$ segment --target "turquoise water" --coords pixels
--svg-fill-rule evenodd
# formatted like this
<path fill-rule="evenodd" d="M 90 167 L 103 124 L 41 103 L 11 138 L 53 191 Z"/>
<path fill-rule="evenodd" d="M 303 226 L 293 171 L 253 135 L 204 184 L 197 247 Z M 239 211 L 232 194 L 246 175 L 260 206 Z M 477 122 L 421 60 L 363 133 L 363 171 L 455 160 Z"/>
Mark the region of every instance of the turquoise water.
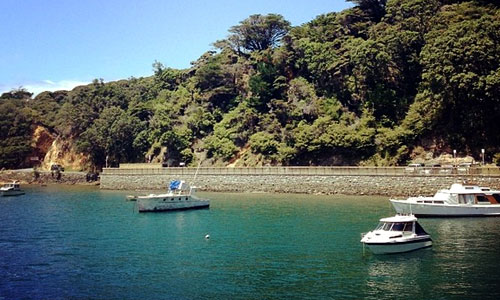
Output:
<path fill-rule="evenodd" d="M 432 248 L 404 254 L 376 256 L 362 250 L 359 234 L 373 229 L 380 218 L 394 214 L 386 197 L 371 197 L 247 194 L 201 193 L 212 200 L 210 209 L 202 210 L 147 214 L 134 212 L 134 202 L 125 201 L 125 192 L 102 191 L 96 188 L 51 186 L 26 188 L 28 194 L 18 197 L 0 198 L 0 299 L 472 299 L 498 299 L 500 295 L 500 218 L 421 219 L 421 224 L 433 236 L 434 244 Z"/>

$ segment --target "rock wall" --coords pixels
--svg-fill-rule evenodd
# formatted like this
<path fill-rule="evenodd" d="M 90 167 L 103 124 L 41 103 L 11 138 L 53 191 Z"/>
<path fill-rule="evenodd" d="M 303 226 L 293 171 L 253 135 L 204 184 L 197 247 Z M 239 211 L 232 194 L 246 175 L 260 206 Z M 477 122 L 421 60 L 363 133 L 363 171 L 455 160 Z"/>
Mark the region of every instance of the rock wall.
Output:
<path fill-rule="evenodd" d="M 437 190 L 448 187 L 453 183 L 459 182 L 484 186 L 500 189 L 500 177 L 481 177 L 477 176 L 457 177 L 407 176 L 353 176 L 349 175 L 339 176 L 323 176 L 271 175 L 198 175 L 195 185 L 202 191 L 231 192 L 267 192 L 290 193 L 325 194 L 368 195 L 402 196 L 415 195 L 433 195 Z M 167 183 L 174 179 L 184 180 L 191 183 L 193 176 L 153 175 L 129 175 L 117 174 L 111 175 L 101 174 L 100 186 L 104 189 L 149 190 L 165 189 Z"/>
<path fill-rule="evenodd" d="M 50 170 L 50 166 L 56 163 L 62 165 L 65 169 L 80 170 L 90 169 L 90 162 L 88 156 L 75 150 L 75 142 L 72 140 L 65 140 L 58 137 L 54 139 L 43 160 L 41 167 L 42 170 Z"/>
<path fill-rule="evenodd" d="M 38 125 L 34 130 L 32 135 L 31 146 L 34 149 L 27 159 L 28 162 L 31 158 L 35 158 L 39 160 L 43 159 L 51 147 L 56 137 L 55 135 L 51 133 L 48 129 L 42 126 Z M 35 160 L 30 163 L 26 163 L 27 166 L 35 164 Z"/>
<path fill-rule="evenodd" d="M 0 183 L 2 184 L 14 181 L 15 180 L 23 184 L 67 184 L 74 185 L 72 184 L 94 185 L 99 182 L 87 182 L 86 177 L 86 173 L 82 172 L 61 172 L 59 177 L 54 173 L 43 171 L 38 171 L 36 175 L 34 171 L 22 171 L 4 170 L 0 172 Z"/>

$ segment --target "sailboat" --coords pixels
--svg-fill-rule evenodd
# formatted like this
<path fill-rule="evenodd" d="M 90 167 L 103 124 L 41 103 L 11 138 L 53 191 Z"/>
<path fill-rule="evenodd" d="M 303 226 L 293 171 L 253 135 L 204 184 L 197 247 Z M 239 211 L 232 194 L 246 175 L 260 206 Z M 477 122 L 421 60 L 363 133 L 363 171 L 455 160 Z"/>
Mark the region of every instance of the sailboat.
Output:
<path fill-rule="evenodd" d="M 141 196 L 136 196 L 137 205 L 139 212 L 155 212 L 192 209 L 209 208 L 211 200 L 199 198 L 195 195 L 197 188 L 188 184 L 187 182 L 180 180 L 172 180 L 169 184 L 167 191 L 167 193 L 159 194 L 152 194 Z M 193 182 L 195 182 L 201 162 L 194 176 Z"/>

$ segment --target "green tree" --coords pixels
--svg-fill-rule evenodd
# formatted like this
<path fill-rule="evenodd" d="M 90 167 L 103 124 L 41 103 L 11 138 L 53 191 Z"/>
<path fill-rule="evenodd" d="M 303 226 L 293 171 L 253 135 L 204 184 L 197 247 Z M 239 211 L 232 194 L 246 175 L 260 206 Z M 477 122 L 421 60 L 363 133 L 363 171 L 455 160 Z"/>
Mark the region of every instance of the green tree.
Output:
<path fill-rule="evenodd" d="M 465 147 L 465 151 L 473 151 L 478 148 L 483 148 L 487 145 L 499 145 L 500 137 L 496 124 L 500 116 L 500 66 L 499 62 L 500 52 L 499 42 L 500 22 L 497 11 L 491 7 L 478 7 L 471 2 L 467 2 L 450 7 L 440 15 L 434 28 L 427 36 L 426 44 L 422 50 L 421 61 L 423 67 L 421 87 L 403 125 L 405 129 L 413 131 L 414 136 L 420 136 L 434 129 L 448 140 L 453 147 Z"/>
<path fill-rule="evenodd" d="M 107 157 L 116 162 L 127 161 L 131 161 L 143 155 L 140 153 L 136 153 L 134 146 L 134 140 L 141 130 L 144 128 L 139 119 L 127 115 L 125 111 L 117 107 L 111 107 L 103 110 L 100 115 L 91 126 L 80 135 L 77 144 L 79 149 L 90 154 L 94 163 L 99 166 L 103 166 Z"/>
<path fill-rule="evenodd" d="M 249 141 L 252 152 L 257 153 L 263 154 L 267 156 L 273 155 L 277 152 L 279 145 L 278 141 L 277 141 L 275 136 L 269 133 L 265 132 L 257 132 L 250 137 Z"/>
<path fill-rule="evenodd" d="M 24 103 L 18 97 L 12 98 L 4 97 L 0 102 L 0 111 L 2 111 L 2 117 L 0 120 L 0 168 L 20 168 L 24 166 L 23 163 L 27 156 L 31 153 L 32 149 L 30 145 L 31 141 L 31 120 L 26 111 L 23 107 Z"/>
<path fill-rule="evenodd" d="M 347 0 L 356 4 L 364 11 L 368 12 L 369 14 L 373 19 L 373 20 L 377 22 L 381 20 L 381 19 L 385 14 L 385 8 L 387 0 Z"/>
<path fill-rule="evenodd" d="M 231 34 L 228 39 L 233 49 L 239 53 L 243 53 L 262 50 L 279 46 L 281 40 L 287 33 L 290 28 L 290 23 L 280 15 L 274 14 L 263 15 L 255 14 L 240 22 L 240 24 L 232 27 L 228 30 Z"/>
<path fill-rule="evenodd" d="M 0 100 L 5 99 L 9 99 L 26 100 L 30 99 L 32 97 L 33 93 L 28 92 L 25 88 L 21 86 L 22 87 L 16 88 L 18 89 L 13 89 L 9 92 L 4 93 L 1 95 L 0 96 Z"/>

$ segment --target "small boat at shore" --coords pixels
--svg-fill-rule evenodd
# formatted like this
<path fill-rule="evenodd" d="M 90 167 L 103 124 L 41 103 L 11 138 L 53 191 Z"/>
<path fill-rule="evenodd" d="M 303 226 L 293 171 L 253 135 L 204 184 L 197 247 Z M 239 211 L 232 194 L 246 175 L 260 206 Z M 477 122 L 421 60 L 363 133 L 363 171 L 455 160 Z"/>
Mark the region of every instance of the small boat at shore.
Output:
<path fill-rule="evenodd" d="M 439 191 L 432 197 L 411 197 L 405 200 L 389 199 L 397 213 L 402 214 L 413 214 L 418 217 L 465 217 L 488 216 L 500 216 L 500 191 L 491 189 L 487 187 L 483 187 L 472 185 L 453 184 L 449 189 L 443 189 Z"/>
<path fill-rule="evenodd" d="M 11 183 L 4 184 L 1 188 L 0 186 L 0 196 L 16 196 L 25 194 L 26 193 L 22 190 L 21 189 L 19 184 L 16 180 Z"/>
<path fill-rule="evenodd" d="M 127 201 L 136 201 L 138 196 L 136 195 L 127 195 L 126 198 Z"/>
<path fill-rule="evenodd" d="M 154 212 L 178 210 L 208 208 L 210 204 L 210 201 L 206 199 L 201 199 L 195 196 L 196 188 L 190 186 L 185 181 L 173 180 L 170 183 L 167 193 L 161 194 L 151 194 L 143 196 L 136 196 L 135 198 L 139 212 Z"/>
<path fill-rule="evenodd" d="M 367 246 L 374 254 L 390 254 L 414 251 L 415 250 L 432 246 L 432 240 L 429 235 L 420 225 L 414 215 L 397 215 L 393 217 L 385 218 L 380 219 L 380 223 L 373 231 L 363 234 L 360 242 Z"/>

